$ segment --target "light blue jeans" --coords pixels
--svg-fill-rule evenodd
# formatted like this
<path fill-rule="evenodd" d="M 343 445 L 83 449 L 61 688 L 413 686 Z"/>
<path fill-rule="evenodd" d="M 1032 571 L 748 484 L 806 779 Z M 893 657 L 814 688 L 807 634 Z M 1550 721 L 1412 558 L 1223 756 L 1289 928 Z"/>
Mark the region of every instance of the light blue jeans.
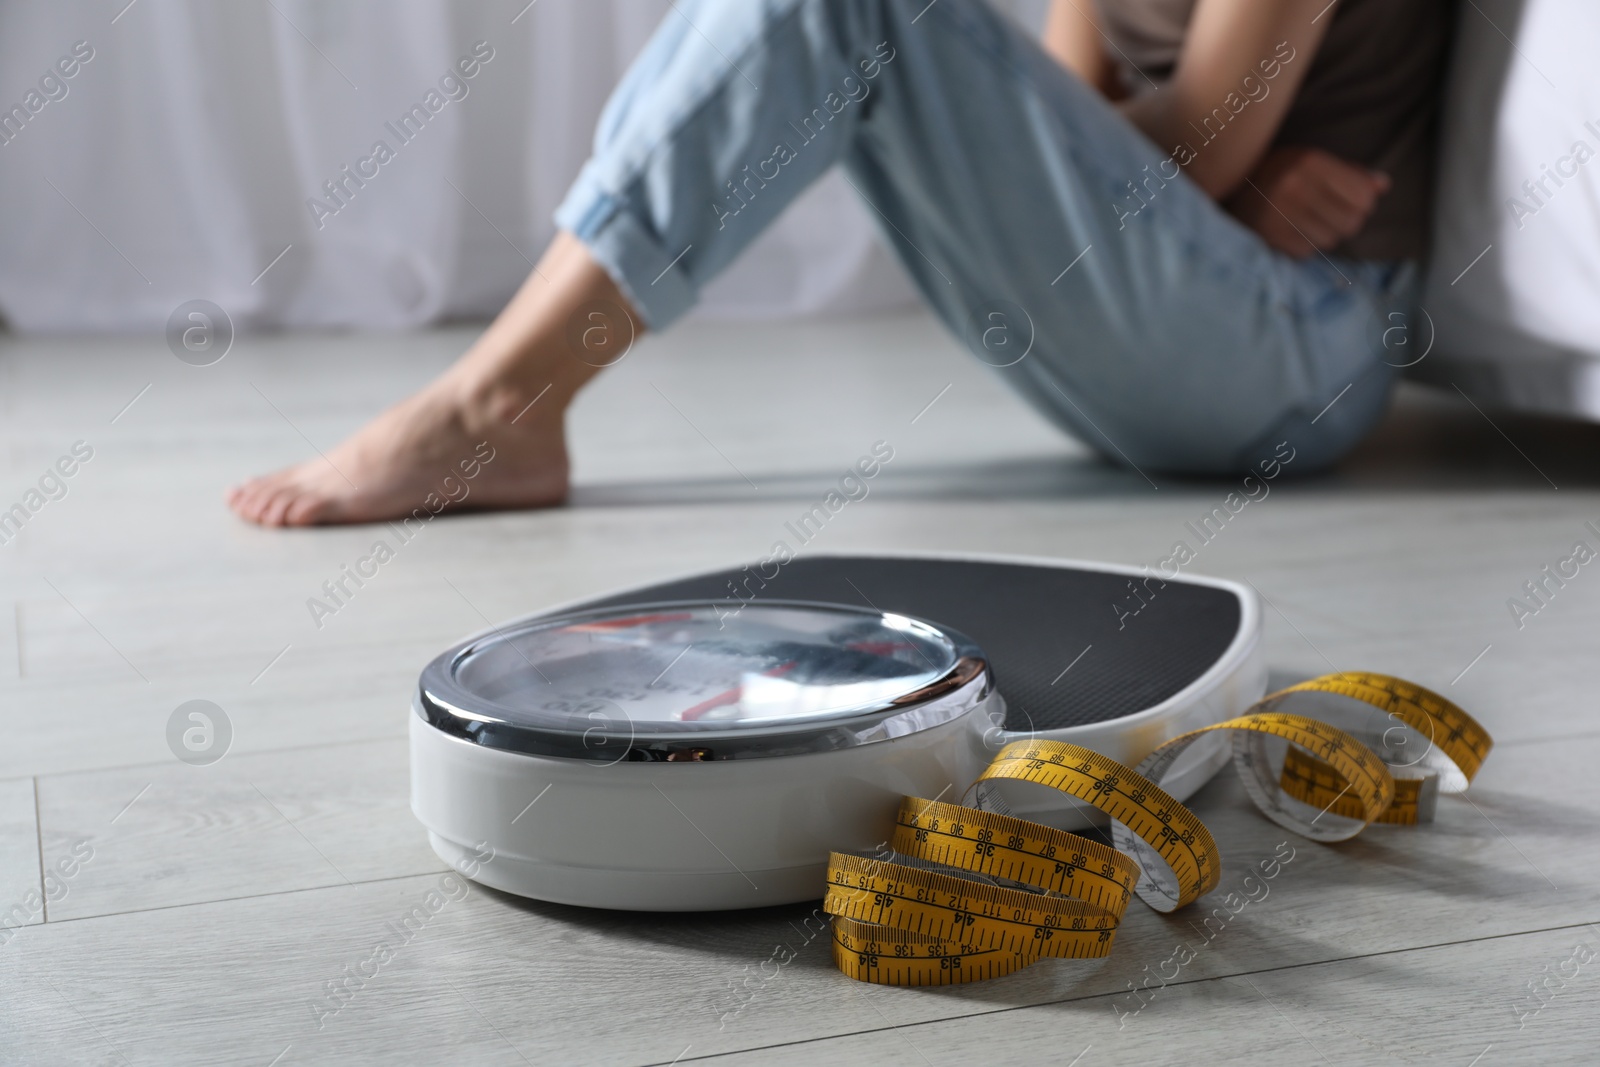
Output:
<path fill-rule="evenodd" d="M 1218 207 L 1098 94 L 1053 61 L 1027 33 L 978 0 L 680 0 L 607 104 L 591 158 L 556 213 L 556 223 L 579 238 L 622 287 L 650 329 L 664 329 L 694 304 L 697 293 L 811 182 L 840 162 L 924 297 L 953 332 L 1051 420 L 1111 458 L 1145 469 L 1211 474 L 1242 472 L 1288 441 L 1296 473 L 1331 464 L 1380 418 L 1394 378 L 1384 341 L 1410 311 L 1417 273 L 1412 265 L 1284 257 Z"/>

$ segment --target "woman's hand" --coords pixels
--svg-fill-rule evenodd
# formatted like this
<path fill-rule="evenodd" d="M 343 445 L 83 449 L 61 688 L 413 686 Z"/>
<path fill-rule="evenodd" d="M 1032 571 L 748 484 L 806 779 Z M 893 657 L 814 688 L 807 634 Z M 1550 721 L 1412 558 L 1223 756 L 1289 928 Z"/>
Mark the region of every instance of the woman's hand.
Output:
<path fill-rule="evenodd" d="M 1332 249 L 1360 231 L 1380 198 L 1390 187 L 1389 176 L 1355 165 L 1317 148 L 1285 147 L 1270 151 L 1238 191 L 1225 201 L 1225 209 L 1264 238 L 1269 246 L 1294 258 L 1305 258 L 1318 251 Z"/>
<path fill-rule="evenodd" d="M 1331 18 L 1326 17 L 1338 0 L 1192 0 L 1193 8 L 1175 68 L 1168 80 L 1119 103 L 1120 112 L 1166 153 L 1213 199 L 1222 203 L 1244 187 L 1245 180 L 1260 167 L 1313 62 Z M 1107 40 L 1089 0 L 1054 0 L 1044 40 L 1048 53 L 1115 102 L 1125 95 L 1107 50 Z"/>

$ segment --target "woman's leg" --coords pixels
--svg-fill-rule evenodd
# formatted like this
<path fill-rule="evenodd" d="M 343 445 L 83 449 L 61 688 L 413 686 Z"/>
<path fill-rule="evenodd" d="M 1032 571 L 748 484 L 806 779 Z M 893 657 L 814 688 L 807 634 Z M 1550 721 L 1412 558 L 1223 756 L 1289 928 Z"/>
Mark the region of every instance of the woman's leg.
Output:
<path fill-rule="evenodd" d="M 1215 473 L 1241 471 L 1289 435 L 1299 471 L 1333 461 L 1381 414 L 1394 372 L 1380 360 L 1390 310 L 1405 309 L 1410 273 L 1325 259 L 1296 262 L 1278 254 L 1209 199 L 1101 97 L 1052 60 L 1032 38 L 979 0 L 703 0 L 668 20 L 607 107 L 593 157 L 557 215 L 619 280 L 652 328 L 664 328 L 814 178 L 840 161 L 926 298 L 968 346 L 1055 421 L 1114 458 L 1168 470 Z M 1205 152 L 1207 135 L 1197 131 L 1189 150 Z"/>
<path fill-rule="evenodd" d="M 1098 94 L 1057 64 L 1028 35 L 980 0 L 842 5 L 854 17 L 881 21 L 864 35 L 905 45 L 880 77 L 877 107 L 844 154 L 849 177 L 886 222 L 885 235 L 931 305 L 976 355 L 1054 421 L 1111 458 L 1153 470 L 1207 474 L 1243 473 L 1265 458 L 1295 455 L 1292 471 L 1304 472 L 1333 462 L 1365 435 L 1386 404 L 1395 371 L 1382 358 L 1390 311 L 1408 311 L 1415 273 L 1383 265 L 1291 259 L 1276 253 L 1184 177 L 1169 153 L 1151 144 Z M 1185 149 L 1206 152 L 1205 135 L 1198 131 Z"/>
<path fill-rule="evenodd" d="M 514 506 L 552 502 L 566 488 L 559 409 L 591 372 L 562 343 L 571 316 L 599 298 L 624 306 L 651 328 L 665 328 L 692 305 L 698 292 L 816 177 L 841 160 L 934 309 L 1033 403 L 1084 440 L 1133 464 L 1198 471 L 1231 471 L 1247 465 L 1281 432 L 1300 435 L 1292 447 L 1320 463 L 1350 445 L 1381 410 L 1389 376 L 1375 358 L 1386 299 L 1362 272 L 1319 261 L 1297 265 L 1271 252 L 1164 162 L 1166 156 L 981 0 L 702 0 L 677 4 L 606 108 L 592 157 L 556 217 L 581 245 L 551 264 L 551 294 L 537 275 L 467 357 L 425 393 L 378 420 L 328 457 L 244 488 L 235 509 L 265 522 L 349 521 L 411 511 L 410 495 L 431 480 L 418 466 L 448 463 L 451 447 L 500 433 L 529 473 L 473 502 Z M 540 383 L 550 382 L 550 403 L 517 438 L 504 417 Z"/>
<path fill-rule="evenodd" d="M 559 503 L 567 494 L 568 461 L 564 440 L 564 411 L 580 387 L 614 357 L 611 352 L 631 339 L 636 326 L 615 283 L 571 234 L 560 234 L 507 307 L 455 365 L 425 389 L 382 414 L 326 455 L 229 489 L 226 501 L 242 517 L 267 525 L 366 522 L 408 516 L 418 509 L 435 512 L 459 502 L 474 508 L 526 508 Z"/>

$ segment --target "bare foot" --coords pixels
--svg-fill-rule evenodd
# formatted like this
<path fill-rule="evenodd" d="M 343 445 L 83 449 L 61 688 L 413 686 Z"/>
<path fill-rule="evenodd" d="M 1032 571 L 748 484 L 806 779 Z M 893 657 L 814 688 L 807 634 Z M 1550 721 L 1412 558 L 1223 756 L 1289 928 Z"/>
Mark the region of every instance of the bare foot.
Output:
<path fill-rule="evenodd" d="M 417 394 L 377 417 L 326 455 L 234 487 L 225 494 L 228 505 L 244 519 L 270 526 L 371 522 L 454 509 L 507 509 L 546 506 L 563 502 L 568 492 L 569 463 L 564 438 L 564 412 L 583 383 L 627 353 L 641 328 L 622 291 L 572 234 L 560 232 L 516 295 L 474 345 L 446 374 Z"/>
<path fill-rule="evenodd" d="M 449 375 L 380 415 L 325 455 L 229 488 L 225 501 L 240 517 L 269 527 L 372 522 L 449 510 L 526 508 L 559 504 L 567 495 L 569 463 L 564 441 L 564 412 L 553 398 L 525 407 L 520 394 L 506 393 L 474 396 Z"/>

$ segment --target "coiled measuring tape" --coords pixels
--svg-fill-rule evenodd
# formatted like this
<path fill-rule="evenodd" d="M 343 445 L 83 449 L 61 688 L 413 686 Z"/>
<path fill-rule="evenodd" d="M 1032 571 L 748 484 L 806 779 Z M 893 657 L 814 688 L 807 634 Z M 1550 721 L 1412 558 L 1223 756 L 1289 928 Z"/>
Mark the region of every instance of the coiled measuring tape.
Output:
<path fill-rule="evenodd" d="M 1091 750 L 1063 742 L 1024 739 L 1005 746 L 968 792 L 969 806 L 905 797 L 888 848 L 873 856 L 831 852 L 824 909 L 833 916 L 834 959 L 840 970 L 856 980 L 891 985 L 944 985 L 1000 977 L 1045 957 L 1083 959 L 1107 956 L 1126 906 L 1135 893 L 1156 911 L 1173 912 L 1216 888 L 1221 874 L 1217 843 L 1197 816 L 1160 786 L 1193 745 L 1224 730 L 1231 735 L 1232 759 L 1254 804 L 1273 821 L 1315 841 L 1346 841 L 1371 823 L 1413 824 L 1431 820 L 1437 793 L 1463 791 L 1486 759 L 1493 741 L 1483 727 L 1450 701 L 1426 689 L 1382 674 L 1346 672 L 1324 676 L 1269 694 L 1241 716 L 1170 739 L 1132 769 Z M 1009 815 L 996 782 L 1024 782 L 1056 791 L 1110 816 L 1113 846 Z M 1284 713 L 1282 705 L 1315 697 L 1323 717 Z"/>

